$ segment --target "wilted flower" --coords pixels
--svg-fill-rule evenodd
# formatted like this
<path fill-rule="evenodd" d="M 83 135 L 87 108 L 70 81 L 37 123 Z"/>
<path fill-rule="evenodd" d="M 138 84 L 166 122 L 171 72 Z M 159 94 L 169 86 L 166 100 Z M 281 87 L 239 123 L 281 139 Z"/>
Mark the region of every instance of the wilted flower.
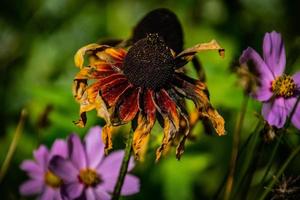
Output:
<path fill-rule="evenodd" d="M 75 134 L 70 135 L 68 139 L 68 144 L 69 154 L 67 158 L 56 156 L 52 158 L 50 165 L 50 169 L 58 175 L 62 179 L 64 183 L 61 188 L 62 196 L 68 199 L 95 199 L 108 200 L 112 197 L 110 195 L 113 191 L 118 178 L 119 173 L 123 156 L 124 156 L 124 151 L 111 152 L 109 156 L 104 157 L 104 146 L 100 138 L 101 128 L 99 127 L 93 127 L 85 137 L 84 143 L 81 142 L 79 137 Z M 137 193 L 139 190 L 139 179 L 133 175 L 127 174 L 121 191 L 121 195 L 129 195 Z M 133 159 L 131 159 L 129 164 L 128 171 L 132 170 L 134 166 Z"/>
<path fill-rule="evenodd" d="M 80 68 L 80 72 L 75 76 L 73 90 L 74 96 L 80 104 L 80 111 L 81 119 L 76 123 L 80 126 L 84 126 L 86 122 L 86 112 L 96 108 L 98 115 L 106 120 L 106 125 L 103 130 L 103 139 L 106 150 L 112 148 L 111 137 L 111 130 L 112 126 L 118 126 L 136 120 L 137 125 L 134 131 L 134 137 L 133 148 L 136 155 L 139 159 L 141 147 L 146 143 L 147 137 L 150 132 L 157 118 L 164 129 L 164 135 L 162 145 L 157 149 L 157 160 L 170 142 L 174 140 L 180 129 L 180 119 L 184 119 L 187 125 L 184 131 L 176 153 L 178 159 L 183 152 L 185 141 L 189 133 L 189 127 L 188 114 L 183 103 L 185 98 L 193 100 L 197 108 L 202 119 L 208 119 L 215 129 L 218 135 L 224 135 L 224 120 L 212 106 L 209 100 L 208 89 L 204 83 L 186 76 L 180 69 L 194 57 L 197 52 L 208 50 L 218 50 L 223 54 L 223 50 L 214 39 L 209 43 L 199 44 L 180 53 L 177 53 L 178 49 L 174 50 L 169 46 L 170 42 L 166 42 L 165 36 L 163 37 L 157 33 L 149 33 L 147 36 L 140 39 L 133 44 L 128 51 L 122 48 L 112 47 L 105 45 L 91 44 L 79 49 L 75 56 L 75 65 Z M 84 65 L 84 55 L 86 54 L 90 57 L 87 65 Z M 147 29 L 142 29 L 144 35 Z M 180 45 L 173 45 L 179 48 Z"/>
<path fill-rule="evenodd" d="M 54 200 L 58 200 L 62 199 L 60 193 L 60 188 L 63 182 L 54 172 L 49 169 L 49 162 L 54 156 L 58 155 L 64 158 L 67 156 L 67 147 L 66 143 L 62 140 L 56 140 L 53 145 L 50 151 L 42 144 L 34 153 L 33 152 L 35 160 L 26 160 L 22 162 L 21 167 L 22 170 L 26 171 L 30 179 L 24 183 L 20 186 L 20 193 L 25 196 L 32 195 L 39 195 L 38 199 L 44 200 L 45 199 Z"/>
<path fill-rule="evenodd" d="M 283 175 L 281 179 L 275 187 L 271 190 L 272 192 L 272 196 L 271 200 L 298 200 L 300 197 L 300 176 L 294 177 L 291 176 L 287 178 Z"/>
<path fill-rule="evenodd" d="M 263 45 L 263 60 L 256 51 L 249 47 L 245 50 L 240 58 L 240 63 L 242 64 L 251 61 L 255 68 L 259 74 L 259 85 L 256 90 L 252 95 L 255 98 L 263 103 L 262 114 L 264 118 L 269 124 L 278 128 L 282 128 L 296 103 L 300 90 L 300 72 L 299 72 L 292 76 L 284 74 L 286 60 L 284 44 L 280 34 L 273 31 L 273 32 L 265 34 Z M 300 130 L 300 106 L 298 106 L 291 120 L 294 125 Z"/>

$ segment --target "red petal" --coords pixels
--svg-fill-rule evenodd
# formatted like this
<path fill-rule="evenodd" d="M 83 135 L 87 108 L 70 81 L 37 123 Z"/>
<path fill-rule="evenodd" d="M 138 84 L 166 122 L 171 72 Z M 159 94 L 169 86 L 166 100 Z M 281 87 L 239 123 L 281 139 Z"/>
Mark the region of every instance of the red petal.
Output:
<path fill-rule="evenodd" d="M 133 91 L 128 97 L 124 98 L 124 100 L 122 104 L 120 105 L 119 110 L 119 115 L 121 120 L 126 123 L 130 121 L 135 117 L 137 112 L 138 112 L 139 108 L 139 94 L 141 89 L 139 88 L 137 88 L 133 90 Z"/>
<path fill-rule="evenodd" d="M 176 107 L 176 103 L 172 100 L 167 92 L 163 89 L 162 90 L 161 89 L 157 95 L 157 102 L 163 113 L 169 114 L 168 115 L 177 125 L 177 121 L 179 121 L 179 118 Z"/>
<path fill-rule="evenodd" d="M 156 109 L 154 101 L 154 91 L 149 89 L 147 89 L 145 93 L 144 100 L 144 110 L 146 114 L 148 121 L 153 122 L 155 121 L 156 115 Z"/>
<path fill-rule="evenodd" d="M 111 86 L 116 84 L 116 82 L 123 81 L 127 80 L 125 76 L 121 74 L 116 73 L 111 75 L 110 76 L 99 79 L 97 82 L 99 82 L 100 85 L 102 90 L 106 90 L 108 88 L 113 87 Z"/>
<path fill-rule="evenodd" d="M 117 79 L 113 81 L 112 81 L 101 87 L 101 91 L 103 99 L 107 102 L 109 106 L 115 105 L 121 95 L 128 89 L 132 87 L 132 85 L 130 85 L 126 79 Z"/>

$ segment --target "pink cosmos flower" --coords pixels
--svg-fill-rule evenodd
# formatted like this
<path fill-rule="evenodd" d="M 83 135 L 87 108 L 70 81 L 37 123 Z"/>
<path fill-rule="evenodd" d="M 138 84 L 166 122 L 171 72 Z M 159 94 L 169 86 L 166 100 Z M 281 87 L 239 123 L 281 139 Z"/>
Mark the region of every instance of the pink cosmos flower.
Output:
<path fill-rule="evenodd" d="M 256 91 L 251 95 L 255 98 L 263 103 L 262 112 L 263 117 L 269 124 L 278 128 L 283 128 L 287 118 L 291 113 L 300 93 L 300 72 L 298 72 L 292 76 L 284 74 L 286 62 L 286 58 L 284 44 L 281 35 L 274 31 L 270 33 L 266 33 L 263 42 L 263 58 L 253 49 L 249 47 L 244 51 L 240 58 L 240 63 L 242 64 L 251 61 L 254 65 L 256 70 L 259 74 L 258 78 L 259 80 L 259 85 Z M 297 106 L 291 120 L 295 127 L 300 128 L 300 106 Z"/>
<path fill-rule="evenodd" d="M 120 171 L 122 159 L 124 155 L 124 151 L 118 151 L 111 153 L 106 157 L 104 155 L 104 145 L 101 139 L 101 127 L 95 127 L 90 129 L 83 142 L 80 139 L 76 134 L 72 134 L 68 139 L 68 145 L 69 155 L 67 159 L 60 156 L 54 156 L 50 163 L 50 169 L 63 179 L 64 184 L 61 188 L 61 191 L 64 198 L 69 199 L 107 200 L 111 199 L 111 194 L 113 191 Z M 133 175 L 127 174 L 121 191 L 121 195 L 131 195 L 139 192 L 139 179 Z M 134 166 L 133 158 L 131 158 L 128 169 L 129 172 Z"/>
<path fill-rule="evenodd" d="M 62 200 L 60 193 L 60 187 L 63 183 L 62 181 L 53 171 L 49 170 L 49 162 L 54 156 L 58 155 L 64 159 L 67 155 L 67 147 L 66 143 L 62 140 L 56 140 L 53 145 L 50 151 L 43 145 L 42 145 L 33 153 L 35 160 L 26 160 L 22 162 L 21 166 L 20 166 L 22 170 L 26 171 L 30 179 L 21 185 L 19 189 L 21 194 L 25 196 L 39 195 L 37 199 L 46 200 Z"/>

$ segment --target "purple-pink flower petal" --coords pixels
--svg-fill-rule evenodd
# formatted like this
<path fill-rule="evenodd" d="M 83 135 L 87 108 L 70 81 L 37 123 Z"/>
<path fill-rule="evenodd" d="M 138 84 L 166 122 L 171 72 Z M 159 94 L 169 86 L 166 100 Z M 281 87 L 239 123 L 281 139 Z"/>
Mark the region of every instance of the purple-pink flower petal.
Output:
<path fill-rule="evenodd" d="M 89 189 L 88 187 L 85 191 L 86 199 L 89 200 L 97 200 L 96 194 L 95 193 L 94 188 L 89 187 Z"/>
<path fill-rule="evenodd" d="M 84 185 L 79 183 L 80 182 L 71 182 L 73 183 L 68 183 L 63 185 L 62 188 L 63 191 L 61 192 L 66 195 L 67 195 L 68 198 L 66 199 L 75 199 L 79 197 L 82 193 L 84 189 Z"/>
<path fill-rule="evenodd" d="M 33 195 L 41 193 L 43 189 L 44 185 L 43 181 L 39 180 L 31 179 L 27 181 L 22 184 L 19 189 L 21 194 L 24 195 L 28 196 L 29 195 Z"/>
<path fill-rule="evenodd" d="M 268 101 L 273 95 L 273 94 L 270 87 L 260 86 L 262 87 L 257 88 L 255 92 L 255 94 L 254 92 L 252 96 L 254 96 L 252 97 L 260 101 Z"/>
<path fill-rule="evenodd" d="M 295 73 L 292 77 L 294 81 L 297 86 L 298 91 L 300 91 L 300 70 L 299 72 Z"/>
<path fill-rule="evenodd" d="M 97 199 L 106 200 L 110 200 L 111 198 L 111 197 L 105 189 L 100 185 L 101 186 L 99 186 L 95 188 L 95 192 Z"/>
<path fill-rule="evenodd" d="M 294 126 L 298 129 L 300 129 L 300 103 L 298 103 L 297 107 L 293 115 L 291 120 Z"/>
<path fill-rule="evenodd" d="M 287 115 L 289 114 L 285 104 L 284 98 L 281 97 L 279 98 L 274 99 L 274 101 L 264 103 L 262 109 L 262 114 L 264 118 L 269 124 L 278 128 L 282 128 L 284 125 L 286 121 Z"/>
<path fill-rule="evenodd" d="M 95 168 L 99 165 L 103 158 L 104 154 L 104 145 L 102 141 L 101 132 L 101 128 L 98 126 L 97 126 L 90 129 L 88 134 L 85 137 L 85 145 L 88 163 L 89 167 Z"/>
<path fill-rule="evenodd" d="M 269 68 L 256 51 L 250 47 L 249 47 L 245 50 L 244 50 L 240 58 L 240 62 L 241 64 L 246 63 L 250 61 L 252 61 L 256 70 L 259 74 L 259 79 L 261 83 L 261 85 L 268 86 L 270 85 L 271 87 L 271 83 L 274 79 L 274 77 L 272 73 Z"/>
<path fill-rule="evenodd" d="M 136 193 L 139 192 L 140 187 L 140 183 L 138 178 L 132 175 L 128 175 L 130 174 L 126 175 L 123 186 L 122 185 L 121 195 L 131 195 Z"/>
<path fill-rule="evenodd" d="M 266 33 L 264 38 L 263 45 L 263 53 L 264 59 L 269 68 L 273 73 L 275 77 L 282 75 L 284 71 L 286 62 L 285 47 L 282 39 L 281 34 L 278 33 L 274 31 L 270 33 Z"/>
<path fill-rule="evenodd" d="M 40 180 L 43 180 L 43 178 L 45 171 L 35 162 L 31 160 L 26 160 L 22 162 L 20 168 L 28 173 L 28 175 L 32 178 Z"/>
<path fill-rule="evenodd" d="M 54 156 L 51 160 L 49 166 L 50 170 L 54 172 L 53 173 L 62 178 L 65 182 L 69 183 L 70 182 L 75 182 L 77 181 L 78 171 L 75 167 L 73 163 L 69 160 L 62 158 L 64 157 L 58 156 Z"/>
<path fill-rule="evenodd" d="M 56 193 L 60 192 L 59 191 L 54 189 L 50 187 L 46 187 L 39 199 L 42 200 L 52 200 L 56 199 Z"/>
<path fill-rule="evenodd" d="M 82 143 L 78 135 L 72 133 L 68 139 L 68 148 L 69 152 L 71 161 L 72 161 L 77 169 L 87 168 L 87 161 L 85 151 Z"/>
<path fill-rule="evenodd" d="M 58 155 L 65 158 L 68 156 L 68 152 L 67 145 L 65 141 L 61 139 L 57 139 L 53 144 L 49 154 L 49 156 L 50 160 L 53 156 Z"/>
<path fill-rule="evenodd" d="M 41 146 L 36 150 L 35 150 L 33 154 L 34 154 L 34 157 L 37 163 L 43 170 L 44 171 L 48 170 L 47 169 L 48 162 L 49 156 L 48 158 L 49 154 L 47 147 L 43 145 L 39 145 Z"/>
<path fill-rule="evenodd" d="M 100 165 L 99 164 L 98 170 L 104 178 L 113 176 L 118 175 L 121 167 L 122 160 L 124 156 L 124 151 L 119 150 L 111 153 L 106 157 Z M 134 166 L 134 162 L 133 157 L 131 157 L 128 167 L 128 171 L 130 171 L 132 170 Z"/>

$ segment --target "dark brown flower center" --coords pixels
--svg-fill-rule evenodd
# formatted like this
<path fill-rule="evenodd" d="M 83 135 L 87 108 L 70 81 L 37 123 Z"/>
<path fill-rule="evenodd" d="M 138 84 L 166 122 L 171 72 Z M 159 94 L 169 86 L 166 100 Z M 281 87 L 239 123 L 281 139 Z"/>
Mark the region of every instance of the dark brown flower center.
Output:
<path fill-rule="evenodd" d="M 124 65 L 124 75 L 128 78 L 129 82 L 136 86 L 139 86 L 154 89 L 158 89 L 164 86 L 167 82 L 172 76 L 174 72 L 175 63 L 172 55 L 170 49 L 166 45 L 164 41 L 156 34 L 149 34 L 146 38 L 140 40 L 131 47 L 128 52 L 125 58 Z"/>
<path fill-rule="evenodd" d="M 101 183 L 101 178 L 97 172 L 95 170 L 91 169 L 82 169 L 84 170 L 80 170 L 79 174 L 79 178 L 78 176 L 80 182 L 84 184 L 86 187 L 95 186 L 100 183 Z"/>
<path fill-rule="evenodd" d="M 47 185 L 54 188 L 59 188 L 63 183 L 62 179 L 57 176 L 52 172 L 51 171 L 47 171 L 44 176 L 44 180 L 46 184 Z"/>
<path fill-rule="evenodd" d="M 287 97 L 285 98 L 290 97 L 294 94 L 296 87 L 296 85 L 294 81 L 291 76 L 287 75 L 283 75 L 281 76 L 276 78 L 272 83 L 272 90 L 273 92 L 276 96 Z"/>

